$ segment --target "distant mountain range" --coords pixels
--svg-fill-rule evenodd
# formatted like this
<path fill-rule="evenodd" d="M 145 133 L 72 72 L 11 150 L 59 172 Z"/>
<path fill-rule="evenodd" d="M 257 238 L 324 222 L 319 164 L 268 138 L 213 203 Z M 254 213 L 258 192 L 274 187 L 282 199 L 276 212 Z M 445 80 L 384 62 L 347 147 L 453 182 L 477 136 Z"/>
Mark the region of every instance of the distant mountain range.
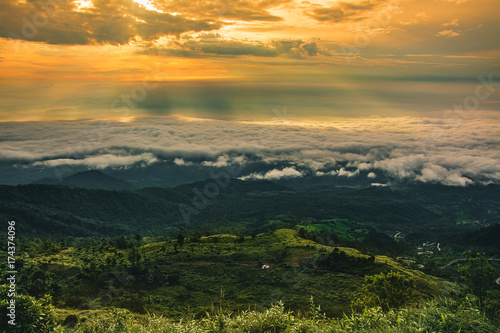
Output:
<path fill-rule="evenodd" d="M 179 165 L 172 162 L 158 163 L 142 167 L 136 166 L 125 168 L 108 168 L 89 171 L 86 166 L 74 165 L 76 166 L 32 167 L 26 165 L 22 167 L 10 165 L 0 162 L 0 184 L 9 185 L 42 184 L 58 184 L 78 187 L 116 189 L 136 189 L 150 187 L 173 187 L 215 177 L 222 173 L 231 173 L 232 177 L 237 178 L 248 176 L 252 174 L 265 175 L 269 170 L 270 166 L 265 163 L 253 163 L 234 170 L 229 166 L 225 168 L 205 166 L 201 167 L 195 164 Z M 317 176 L 307 173 L 295 178 L 285 176 L 279 181 L 286 181 L 288 187 L 300 187 L 313 185 L 368 186 L 373 182 L 380 183 L 388 183 L 391 179 L 382 173 L 373 178 L 367 177 L 368 171 L 362 171 L 352 177 L 331 175 Z M 291 166 L 284 163 L 273 166 L 277 171 Z M 117 182 L 105 180 L 101 174 L 114 178 Z M 277 179 L 268 179 L 274 181 Z"/>
<path fill-rule="evenodd" d="M 104 236 L 140 234 L 145 235 L 175 235 L 180 232 L 191 235 L 212 233 L 254 234 L 273 228 L 291 228 L 306 221 L 340 218 L 362 223 L 391 237 L 398 232 L 409 242 L 418 242 L 428 240 L 455 243 L 479 243 L 483 240 L 492 247 L 491 237 L 485 234 L 488 230 L 496 232 L 498 228 L 487 228 L 500 222 L 500 186 L 456 187 L 423 184 L 392 187 L 348 187 L 320 184 L 314 179 L 309 183 L 307 179 L 273 182 L 263 180 L 253 181 L 244 181 L 236 179 L 211 179 L 170 188 L 152 187 L 133 190 L 127 182 L 109 176 L 99 171 L 86 171 L 67 177 L 59 184 L 0 185 L 0 218 L 4 220 L 17 220 L 20 236 Z"/>
<path fill-rule="evenodd" d="M 88 171 L 78 172 L 69 176 L 64 177 L 60 180 L 56 178 L 44 178 L 34 182 L 32 184 L 61 185 L 67 186 L 97 189 L 120 190 L 132 190 L 136 188 L 135 186 L 126 181 L 115 178 L 97 170 L 90 170 Z"/>

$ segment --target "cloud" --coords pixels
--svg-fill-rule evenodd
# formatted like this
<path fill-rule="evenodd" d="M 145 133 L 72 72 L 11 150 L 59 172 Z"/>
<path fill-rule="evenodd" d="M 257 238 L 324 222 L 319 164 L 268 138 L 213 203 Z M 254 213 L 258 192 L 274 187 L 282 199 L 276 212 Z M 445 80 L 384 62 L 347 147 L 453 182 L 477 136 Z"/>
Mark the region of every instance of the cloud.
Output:
<path fill-rule="evenodd" d="M 56 44 L 79 45 L 92 44 L 108 44 L 119 45 L 126 44 L 135 39 L 142 41 L 152 41 L 164 36 L 180 36 L 181 33 L 219 30 L 222 26 L 234 24 L 229 20 L 276 22 L 284 19 L 269 13 L 268 9 L 290 2 L 289 0 L 252 2 L 242 1 L 216 0 L 199 0 L 196 4 L 183 0 L 158 0 L 154 2 L 154 6 L 145 7 L 131 0 L 92 0 L 92 6 L 84 8 L 79 8 L 79 3 L 74 0 L 30 1 L 4 0 L 0 5 L 0 37 L 4 37 Z"/>
<path fill-rule="evenodd" d="M 373 0 L 364 0 L 360 1 L 347 2 L 343 1 L 336 2 L 333 6 L 327 7 L 314 8 L 309 15 L 319 21 L 326 21 L 334 23 L 337 23 L 345 21 L 357 21 L 361 20 L 365 18 L 363 15 L 368 11 L 372 11 L 378 7 L 381 1 Z"/>
<path fill-rule="evenodd" d="M 275 180 L 283 178 L 291 178 L 302 177 L 303 175 L 301 172 L 292 167 L 288 167 L 280 170 L 276 169 L 271 170 L 269 171 L 264 174 L 253 173 L 249 175 L 241 177 L 238 179 L 245 180 L 259 179 L 270 180 Z"/>
<path fill-rule="evenodd" d="M 455 5 L 459 5 L 467 2 L 470 0 L 444 0 L 446 1 L 454 4 Z"/>
<path fill-rule="evenodd" d="M 337 175 L 338 176 L 352 177 L 357 175 L 359 174 L 359 170 L 353 171 L 345 170 L 344 168 L 340 168 L 342 169 L 338 170 Z"/>
<path fill-rule="evenodd" d="M 203 166 L 214 167 L 219 168 L 226 167 L 229 165 L 228 161 L 228 157 L 225 155 L 221 155 L 220 157 L 219 155 L 216 161 L 205 161 L 200 164 Z"/>
<path fill-rule="evenodd" d="M 74 159 L 64 158 L 39 161 L 33 163 L 34 168 L 40 166 L 47 167 L 70 166 L 85 166 L 94 169 L 117 168 L 127 168 L 135 164 L 139 164 L 144 167 L 152 164 L 159 160 L 150 153 L 144 153 L 144 154 L 133 156 L 119 156 L 110 154 L 106 154 L 94 156 L 90 156 L 82 159 Z"/>
<path fill-rule="evenodd" d="M 328 172 L 318 171 L 316 171 L 315 175 L 318 176 L 331 176 L 348 177 L 348 178 L 359 175 L 360 172 L 359 169 L 354 171 L 347 170 L 343 167 L 339 168 L 341 169 L 335 169 Z"/>
<path fill-rule="evenodd" d="M 454 37 L 460 36 L 460 33 L 454 30 L 449 29 L 451 30 L 444 30 L 437 33 L 436 36 L 442 36 L 451 38 Z"/>
<path fill-rule="evenodd" d="M 359 171 L 366 171 L 371 169 L 372 167 L 373 166 L 369 163 L 359 163 L 358 168 Z"/>
<path fill-rule="evenodd" d="M 405 156 L 377 161 L 374 164 L 374 168 L 383 170 L 395 177 L 403 179 L 415 177 L 415 171 L 422 169 L 425 162 L 425 157 L 422 153 L 417 155 L 409 156 Z"/>
<path fill-rule="evenodd" d="M 453 19 L 452 21 L 442 24 L 442 26 L 459 26 L 459 22 L 458 18 Z"/>
<path fill-rule="evenodd" d="M 175 164 L 179 166 L 189 166 L 193 164 L 190 162 L 186 162 L 184 159 L 180 158 L 176 158 L 173 160 L 174 164 Z"/>
<path fill-rule="evenodd" d="M 222 25 L 209 19 L 193 19 L 180 15 L 175 15 L 168 12 L 159 12 L 147 9 L 131 0 L 93 0 L 93 6 L 83 11 L 78 11 L 74 1 L 47 1 L 48 5 L 42 5 L 45 2 L 6 0 L 0 4 L 0 21 L 4 24 L 0 25 L 0 37 L 4 37 L 34 41 L 45 42 L 49 44 L 81 44 L 111 44 L 115 45 L 126 44 L 137 38 L 146 41 L 154 40 L 162 36 L 177 35 L 190 31 L 207 31 L 219 29 Z"/>
<path fill-rule="evenodd" d="M 293 2 L 293 0 L 269 0 L 261 1 L 205 0 L 197 0 L 195 6 L 192 1 L 178 0 L 164 1 L 160 0 L 155 2 L 158 8 L 167 12 L 174 8 L 176 12 L 183 13 L 191 17 L 202 17 L 221 20 L 262 21 L 275 22 L 284 20 L 283 18 L 269 13 L 269 9 Z"/>
<path fill-rule="evenodd" d="M 204 33 L 197 36 L 183 36 L 182 40 L 171 41 L 164 45 L 154 45 L 138 52 L 141 53 L 159 56 L 198 57 L 214 56 L 233 57 L 241 56 L 272 57 L 284 56 L 289 58 L 298 59 L 320 55 L 331 56 L 331 52 L 325 46 L 318 46 L 315 41 L 308 42 L 300 40 L 274 40 L 270 42 L 263 42 L 232 39 L 226 39 L 218 34 Z"/>
<path fill-rule="evenodd" d="M 464 186 L 474 183 L 471 179 L 461 175 L 457 170 L 448 170 L 442 166 L 436 165 L 430 165 L 425 167 L 421 170 L 421 174 L 416 179 L 423 182 L 440 183 L 447 185 L 453 185 Z"/>
<path fill-rule="evenodd" d="M 0 163 L 4 166 L 22 166 L 24 174 L 34 178 L 42 171 L 59 166 L 99 168 L 160 167 L 171 165 L 189 166 L 191 170 L 230 169 L 241 170 L 234 177 L 245 179 L 278 179 L 283 177 L 330 176 L 351 178 L 362 175 L 387 181 L 437 183 L 452 186 L 466 186 L 472 184 L 500 183 L 500 159 L 499 150 L 500 115 L 496 112 L 476 111 L 458 122 L 456 118 L 394 117 L 340 118 L 318 121 L 294 119 L 262 121 L 258 122 L 184 118 L 175 116 L 139 118 L 126 123 L 110 122 L 105 126 L 97 121 L 36 122 L 0 123 Z"/>
<path fill-rule="evenodd" d="M 170 45 L 178 48 L 165 48 L 164 51 L 175 50 L 183 50 L 196 52 L 198 54 L 227 55 L 234 56 L 249 55 L 267 57 L 274 57 L 279 55 L 276 50 L 260 43 L 256 43 L 235 41 L 228 41 L 218 38 L 217 40 L 209 41 L 200 40 L 198 41 L 192 40 L 182 43 L 177 42 L 175 43 L 170 43 Z M 175 54 L 170 51 L 173 56 Z"/>

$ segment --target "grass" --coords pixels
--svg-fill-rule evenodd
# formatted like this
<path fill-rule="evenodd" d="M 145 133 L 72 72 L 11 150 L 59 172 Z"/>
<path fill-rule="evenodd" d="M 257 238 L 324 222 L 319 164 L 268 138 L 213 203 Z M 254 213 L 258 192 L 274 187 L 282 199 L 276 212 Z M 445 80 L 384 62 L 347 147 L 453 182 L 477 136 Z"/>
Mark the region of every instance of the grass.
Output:
<path fill-rule="evenodd" d="M 122 333 L 216 333 L 242 333 L 246 332 L 259 333 L 300 333 L 411 333 L 416 332 L 429 333 L 433 332 L 450 333 L 464 332 L 473 333 L 500 333 L 500 328 L 481 315 L 473 298 L 468 298 L 460 300 L 442 299 L 427 301 L 408 309 L 392 310 L 384 312 L 379 308 L 366 309 L 362 313 L 347 315 L 340 319 L 328 318 L 321 313 L 321 307 L 316 305 L 311 297 L 308 314 L 303 314 L 286 310 L 284 304 L 280 302 L 263 311 L 244 311 L 236 313 L 225 312 L 221 310 L 215 314 L 206 314 L 203 318 L 174 321 L 164 317 L 152 315 L 144 316 L 135 316 L 124 310 L 112 310 L 88 316 L 85 321 L 78 323 L 74 329 L 68 329 L 62 325 L 57 328 L 55 332 L 92 333 L 106 333 L 111 332 Z"/>

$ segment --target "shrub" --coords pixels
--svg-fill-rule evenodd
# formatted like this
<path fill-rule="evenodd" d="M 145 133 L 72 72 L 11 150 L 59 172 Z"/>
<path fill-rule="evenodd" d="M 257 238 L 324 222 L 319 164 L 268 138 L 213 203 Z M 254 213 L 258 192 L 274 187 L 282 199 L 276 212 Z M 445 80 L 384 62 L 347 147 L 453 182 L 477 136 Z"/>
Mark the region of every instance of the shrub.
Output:
<path fill-rule="evenodd" d="M 35 299 L 34 297 L 20 294 L 17 294 L 15 298 L 15 325 L 12 325 L 7 322 L 11 319 L 7 316 L 10 312 L 10 309 L 8 309 L 10 297 L 8 298 L 9 287 L 6 285 L 0 285 L 0 292 L 1 297 L 0 304 L 0 315 L 2 319 L 0 322 L 0 328 L 2 332 L 41 333 L 52 332 L 55 326 L 55 321 L 53 313 L 53 308 L 51 304 L 51 297 L 46 295 L 40 299 Z"/>
<path fill-rule="evenodd" d="M 382 273 L 377 275 L 367 276 L 365 278 L 365 282 L 362 288 L 362 294 L 364 295 L 353 302 L 353 307 L 357 310 L 362 310 L 363 308 L 380 307 L 386 311 L 392 308 L 399 308 L 407 304 L 413 297 L 415 290 L 415 282 L 414 278 L 408 276 L 397 272 L 392 271 L 386 274 Z"/>

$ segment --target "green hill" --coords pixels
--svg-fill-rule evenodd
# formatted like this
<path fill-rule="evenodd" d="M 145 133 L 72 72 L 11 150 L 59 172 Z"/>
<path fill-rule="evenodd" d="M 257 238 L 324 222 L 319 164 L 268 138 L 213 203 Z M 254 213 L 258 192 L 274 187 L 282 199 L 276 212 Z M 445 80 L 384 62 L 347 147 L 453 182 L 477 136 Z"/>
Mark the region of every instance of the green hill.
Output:
<path fill-rule="evenodd" d="M 137 313 L 156 313 L 178 318 L 188 315 L 198 317 L 222 307 L 228 311 L 241 311 L 247 309 L 265 309 L 279 301 L 284 301 L 291 310 L 305 311 L 312 295 L 328 316 L 340 316 L 351 311 L 351 303 L 358 295 L 364 276 L 384 272 L 397 271 L 414 278 L 416 282 L 416 299 L 426 299 L 445 294 L 454 288 L 452 284 L 417 271 L 407 269 L 386 256 L 374 256 L 363 254 L 356 249 L 323 245 L 307 239 L 299 238 L 297 230 L 281 229 L 251 237 L 240 237 L 232 235 L 219 235 L 162 241 L 143 239 L 128 239 L 103 240 L 92 244 L 90 240 L 77 240 L 70 246 L 59 243 L 27 241 L 22 261 L 24 266 L 19 284 L 26 293 L 37 296 L 50 292 L 57 307 L 79 309 L 100 309 L 110 307 L 125 308 Z"/>

